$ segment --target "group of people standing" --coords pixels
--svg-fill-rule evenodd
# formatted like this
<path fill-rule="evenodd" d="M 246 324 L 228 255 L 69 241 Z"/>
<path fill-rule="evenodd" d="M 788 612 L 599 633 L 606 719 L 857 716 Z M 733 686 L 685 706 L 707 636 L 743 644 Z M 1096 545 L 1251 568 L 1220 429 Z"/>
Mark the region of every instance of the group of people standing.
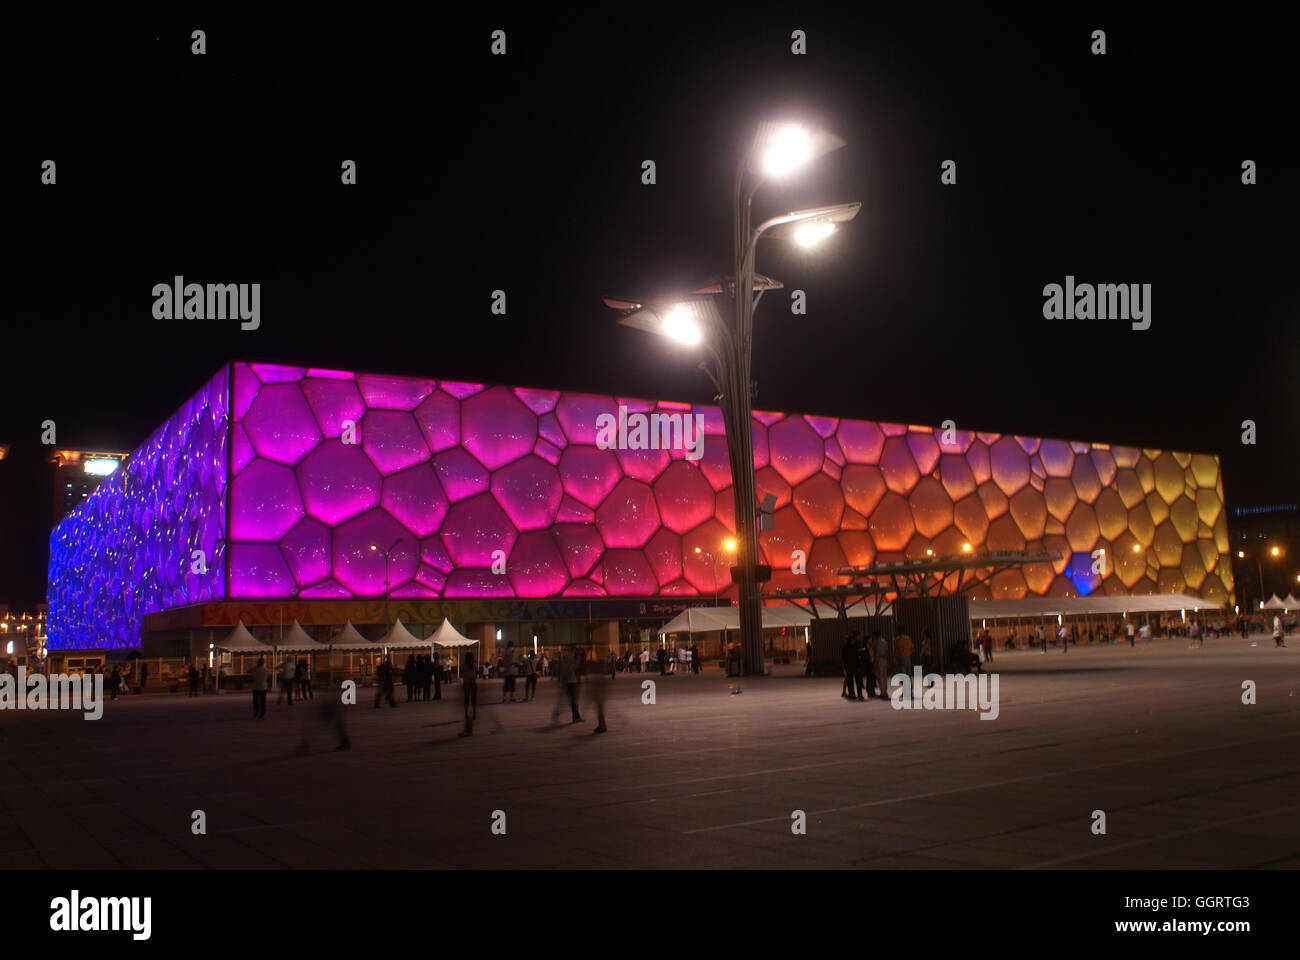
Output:
<path fill-rule="evenodd" d="M 403 669 L 403 682 L 406 689 L 406 702 L 438 700 L 442 699 L 441 689 L 442 685 L 442 672 L 441 665 L 435 661 L 430 654 L 410 654 Z"/>
<path fill-rule="evenodd" d="M 860 701 L 876 697 L 887 698 L 889 694 L 890 660 L 891 654 L 890 643 L 880 630 L 873 630 L 869 639 L 859 630 L 853 630 L 846 638 L 841 650 L 844 679 L 841 696 L 846 699 Z M 910 635 L 903 633 L 893 640 L 893 653 L 898 672 L 911 676 L 915 645 Z M 919 654 L 923 668 L 928 669 L 931 652 L 931 639 L 928 630 L 923 630 Z"/>

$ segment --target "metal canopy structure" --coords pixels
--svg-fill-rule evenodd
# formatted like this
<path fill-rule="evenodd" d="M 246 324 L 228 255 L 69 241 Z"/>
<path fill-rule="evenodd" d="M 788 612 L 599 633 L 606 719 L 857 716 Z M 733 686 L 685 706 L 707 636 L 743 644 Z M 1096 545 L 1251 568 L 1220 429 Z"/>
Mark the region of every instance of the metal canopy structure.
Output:
<path fill-rule="evenodd" d="M 870 604 L 879 616 L 893 615 L 893 601 L 903 596 L 933 598 L 945 594 L 945 584 L 956 575 L 955 589 L 946 592 L 960 595 L 964 589 L 985 585 L 1000 572 L 1020 566 L 1037 563 L 1051 563 L 1060 559 L 1060 554 L 1044 551 L 993 551 L 885 562 L 836 569 L 836 575 L 849 578 L 849 583 L 841 586 L 783 590 L 763 594 L 763 598 L 782 600 L 808 610 L 812 616 L 820 618 L 817 609 L 818 604 L 830 606 L 841 620 L 847 618 L 849 605 L 859 601 Z"/>

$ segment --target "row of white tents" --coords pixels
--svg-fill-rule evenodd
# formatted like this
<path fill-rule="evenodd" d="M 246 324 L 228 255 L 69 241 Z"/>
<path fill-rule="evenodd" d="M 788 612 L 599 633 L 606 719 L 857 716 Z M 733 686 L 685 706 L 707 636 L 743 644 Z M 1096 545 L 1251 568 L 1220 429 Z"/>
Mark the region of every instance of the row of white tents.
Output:
<path fill-rule="evenodd" d="M 1084 597 L 1038 597 L 1013 600 L 971 600 L 969 614 L 972 621 L 1069 616 L 1098 616 L 1155 613 L 1196 613 L 1219 610 L 1214 604 L 1194 596 L 1182 594 L 1140 594 L 1123 596 L 1095 595 Z M 685 610 L 658 631 L 664 635 L 705 633 L 739 630 L 739 607 L 695 607 Z M 763 606 L 763 629 L 800 628 L 808 626 L 814 615 L 807 608 L 790 605 Z M 1300 601 L 1291 595 L 1282 600 L 1275 596 L 1264 605 L 1264 609 L 1300 610 Z M 875 605 L 862 602 L 850 606 L 846 612 L 849 618 L 875 615 Z M 837 613 L 833 606 L 819 604 L 816 611 L 819 619 L 836 619 Z"/>
<path fill-rule="evenodd" d="M 1262 609 L 1291 611 L 1300 610 L 1300 599 L 1298 599 L 1292 594 L 1288 594 L 1287 598 L 1279 598 L 1275 593 L 1269 600 L 1262 605 Z"/>
<path fill-rule="evenodd" d="M 420 649 L 436 646 L 451 648 L 469 646 L 480 642 L 462 636 L 446 618 L 433 634 L 425 638 L 418 638 L 409 631 L 399 618 L 382 638 L 376 641 L 369 641 L 348 621 L 338 636 L 328 640 L 314 639 L 295 619 L 283 636 L 269 642 L 258 640 L 246 627 L 241 620 L 225 639 L 215 644 L 218 650 L 244 654 L 272 652 L 297 653 L 333 650 L 348 652 L 381 651 L 385 649 Z"/>

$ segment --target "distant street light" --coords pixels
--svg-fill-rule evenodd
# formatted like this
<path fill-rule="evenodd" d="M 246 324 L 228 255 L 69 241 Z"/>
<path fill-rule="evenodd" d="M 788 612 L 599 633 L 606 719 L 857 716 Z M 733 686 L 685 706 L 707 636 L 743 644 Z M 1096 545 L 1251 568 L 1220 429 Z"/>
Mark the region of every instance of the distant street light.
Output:
<path fill-rule="evenodd" d="M 736 171 L 733 194 L 733 274 L 683 297 L 657 300 L 605 297 L 605 304 L 625 312 L 618 322 L 664 336 L 686 345 L 704 345 L 714 360 L 700 364 L 718 391 L 717 399 L 723 416 L 734 495 L 740 635 L 745 673 L 765 672 L 762 632 L 762 604 L 758 571 L 758 523 L 752 445 L 752 328 L 754 311 L 763 291 L 782 288 L 780 283 L 755 273 L 756 242 L 763 237 L 789 240 L 805 248 L 816 246 L 858 215 L 862 204 L 855 202 L 800 210 L 767 219 L 753 228 L 750 213 L 754 195 L 765 180 L 785 177 L 821 156 L 844 145 L 844 141 L 827 132 L 795 123 L 762 123 Z M 732 318 L 724 319 L 714 305 L 713 294 L 724 294 L 732 299 Z"/>

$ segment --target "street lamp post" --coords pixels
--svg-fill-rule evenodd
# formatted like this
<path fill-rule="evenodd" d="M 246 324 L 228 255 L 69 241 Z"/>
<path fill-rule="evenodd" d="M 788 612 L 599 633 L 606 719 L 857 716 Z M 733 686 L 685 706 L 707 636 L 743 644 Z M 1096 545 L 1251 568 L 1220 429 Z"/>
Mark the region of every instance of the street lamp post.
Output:
<path fill-rule="evenodd" d="M 370 550 L 381 552 L 384 558 L 385 569 L 384 592 L 384 617 L 386 627 L 389 614 L 390 570 L 389 562 L 391 552 L 404 541 L 400 536 L 386 550 L 375 544 L 370 545 Z"/>
<path fill-rule="evenodd" d="M 763 291 L 781 286 L 755 273 L 757 241 L 765 236 L 788 239 L 804 247 L 813 247 L 859 213 L 861 204 L 856 202 L 801 210 L 770 218 L 752 227 L 752 199 L 766 179 L 778 179 L 822 155 L 845 145 L 843 141 L 825 132 L 790 123 L 764 123 L 738 166 L 733 189 L 733 273 L 716 287 L 699 290 L 695 294 L 724 293 L 734 302 L 730 320 L 719 315 L 710 297 L 693 296 L 685 302 L 648 304 L 639 301 L 605 298 L 608 305 L 628 310 L 620 322 L 692 344 L 704 343 L 713 355 L 714 365 L 701 364 L 719 392 L 717 398 L 723 416 L 733 487 L 737 549 L 735 579 L 738 586 L 740 632 L 744 670 L 748 675 L 765 672 L 762 636 L 762 604 L 758 574 L 757 505 L 752 446 L 752 324 L 754 311 Z"/>

